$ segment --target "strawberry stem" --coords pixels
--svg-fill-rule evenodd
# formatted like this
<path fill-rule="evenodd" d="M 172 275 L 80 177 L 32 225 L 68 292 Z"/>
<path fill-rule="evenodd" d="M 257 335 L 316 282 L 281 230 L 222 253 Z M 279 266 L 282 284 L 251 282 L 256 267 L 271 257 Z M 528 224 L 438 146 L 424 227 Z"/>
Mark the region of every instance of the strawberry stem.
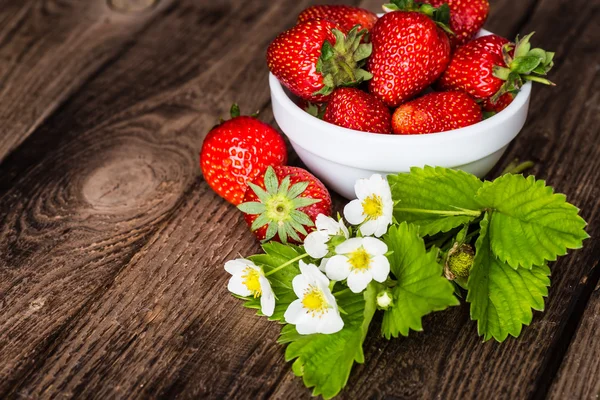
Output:
<path fill-rule="evenodd" d="M 498 78 L 505 81 L 497 93 L 492 96 L 490 100 L 494 104 L 504 94 L 510 92 L 514 93 L 520 90 L 525 81 L 531 81 L 553 86 L 557 86 L 554 83 L 543 77 L 550 71 L 554 64 L 553 59 L 555 53 L 546 51 L 540 48 L 531 48 L 530 39 L 534 33 L 533 32 L 520 39 L 518 35 L 514 43 L 508 43 L 503 46 L 502 50 L 502 54 L 505 65 L 501 66 L 498 65 L 493 67 L 493 75 Z"/>
<path fill-rule="evenodd" d="M 308 253 L 306 253 L 291 259 L 277 267 L 266 273 L 265 272 L 265 277 L 269 276 L 298 261 L 308 256 Z"/>
<path fill-rule="evenodd" d="M 365 64 L 367 59 L 371 54 L 373 46 L 369 43 L 361 43 L 368 30 L 362 29 L 360 25 L 356 25 L 345 35 L 340 31 L 336 29 L 331 30 L 335 37 L 335 43 L 333 46 L 329 41 L 325 41 L 321 49 L 321 55 L 316 65 L 316 69 L 323 77 L 323 87 L 313 95 L 329 95 L 335 88 L 343 86 L 354 86 L 372 78 L 371 74 L 362 68 Z"/>

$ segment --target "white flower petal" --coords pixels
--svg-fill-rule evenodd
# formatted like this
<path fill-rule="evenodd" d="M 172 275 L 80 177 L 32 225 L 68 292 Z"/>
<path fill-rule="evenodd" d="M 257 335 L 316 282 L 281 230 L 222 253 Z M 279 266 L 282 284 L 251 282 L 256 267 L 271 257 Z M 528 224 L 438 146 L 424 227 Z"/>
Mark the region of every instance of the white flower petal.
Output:
<path fill-rule="evenodd" d="M 326 272 L 326 268 L 327 262 L 328 262 L 330 258 L 322 258 L 319 266 L 319 270 L 325 273 Z"/>
<path fill-rule="evenodd" d="M 287 323 L 291 324 L 295 324 L 303 318 L 305 314 L 301 300 L 297 299 L 290 304 L 286 310 L 284 314 L 284 318 Z"/>
<path fill-rule="evenodd" d="M 373 235 L 376 237 L 380 237 L 384 235 L 387 231 L 388 227 L 391 222 L 387 222 L 382 216 L 375 221 L 376 222 L 376 226 L 374 230 Z"/>
<path fill-rule="evenodd" d="M 370 179 L 360 179 L 356 181 L 355 186 L 355 192 L 358 199 L 362 200 L 367 197 L 374 193 L 376 188 L 375 183 L 376 182 L 372 182 L 373 178 L 377 175 L 373 175 Z"/>
<path fill-rule="evenodd" d="M 233 293 L 237 295 L 245 297 L 250 296 L 253 294 L 247 287 L 243 282 L 242 274 L 236 274 L 231 277 L 228 283 L 228 290 Z"/>
<path fill-rule="evenodd" d="M 359 225 L 364 221 L 366 217 L 363 212 L 363 208 L 360 200 L 353 200 L 344 207 L 344 216 L 349 223 L 353 225 Z"/>
<path fill-rule="evenodd" d="M 326 272 L 329 279 L 336 281 L 340 281 L 346 279 L 350 273 L 351 267 L 348 261 L 348 258 L 342 255 L 337 255 L 330 258 L 326 265 Z"/>
<path fill-rule="evenodd" d="M 390 264 L 388 258 L 382 255 L 380 255 L 373 258 L 371 262 L 371 266 L 370 271 L 374 280 L 378 282 L 384 282 L 387 278 L 390 272 Z"/>
<path fill-rule="evenodd" d="M 299 334 L 304 335 L 314 334 L 315 333 L 319 333 L 317 330 L 318 322 L 318 318 L 314 318 L 307 314 L 305 314 L 301 320 L 296 323 L 296 329 Z"/>
<path fill-rule="evenodd" d="M 324 290 L 323 293 L 327 302 L 331 307 L 330 311 L 335 311 L 336 313 L 340 312 L 338 310 L 337 302 L 335 296 L 333 296 L 332 292 L 331 292 L 328 287 L 327 290 Z"/>
<path fill-rule="evenodd" d="M 295 293 L 297 297 L 302 298 L 303 294 L 309 287 L 311 282 L 310 282 L 304 274 L 299 274 L 294 277 L 292 281 L 292 285 L 294 292 Z"/>
<path fill-rule="evenodd" d="M 347 227 L 345 225 L 343 221 L 344 220 L 340 220 L 339 222 L 341 234 L 342 233 L 347 240 L 349 237 L 349 231 Z"/>
<path fill-rule="evenodd" d="M 344 324 L 342 319 L 338 312 L 334 312 L 333 310 L 329 310 L 329 312 L 321 318 L 316 329 L 319 333 L 326 334 L 331 334 L 335 333 L 339 331 L 343 328 Z"/>
<path fill-rule="evenodd" d="M 334 219 L 323 214 L 319 214 L 316 219 L 315 223 L 317 230 L 322 231 L 332 236 L 338 234 L 340 227 L 339 222 Z"/>
<path fill-rule="evenodd" d="M 243 259 L 239 259 L 231 260 L 226 262 L 224 266 L 224 269 L 229 273 L 233 275 L 237 274 L 241 274 L 245 268 L 249 266 L 252 267 L 256 267 L 254 263 L 252 261 Z"/>
<path fill-rule="evenodd" d="M 338 254 L 348 254 L 356 250 L 362 246 L 362 238 L 351 238 L 336 246 L 335 251 Z"/>
<path fill-rule="evenodd" d="M 369 220 L 360 226 L 360 231 L 363 235 L 368 236 L 373 235 L 375 232 L 377 228 L 377 219 L 373 220 Z"/>
<path fill-rule="evenodd" d="M 261 312 L 266 316 L 272 316 L 274 311 L 275 303 L 275 297 L 269 281 L 263 274 L 259 278 L 262 293 L 260 298 L 261 308 Z"/>
<path fill-rule="evenodd" d="M 354 270 L 349 274 L 347 281 L 348 286 L 353 293 L 359 293 L 366 289 L 368 285 L 372 280 L 372 274 L 368 271 L 358 271 Z"/>
<path fill-rule="evenodd" d="M 328 287 L 330 282 L 328 278 L 313 264 L 305 264 L 301 259 L 300 263 L 300 267 L 302 272 L 306 277 L 309 284 L 313 284 L 322 287 Z"/>
<path fill-rule="evenodd" d="M 381 240 L 375 238 L 369 237 L 364 237 L 362 241 L 363 246 L 367 252 L 372 256 L 376 256 L 385 254 L 388 250 L 388 246 Z"/>
<path fill-rule="evenodd" d="M 320 231 L 314 231 L 307 235 L 304 241 L 304 247 L 306 252 L 313 258 L 317 259 L 322 258 L 326 256 L 329 250 L 328 249 L 327 243 L 329 239 L 329 235 L 327 233 Z"/>

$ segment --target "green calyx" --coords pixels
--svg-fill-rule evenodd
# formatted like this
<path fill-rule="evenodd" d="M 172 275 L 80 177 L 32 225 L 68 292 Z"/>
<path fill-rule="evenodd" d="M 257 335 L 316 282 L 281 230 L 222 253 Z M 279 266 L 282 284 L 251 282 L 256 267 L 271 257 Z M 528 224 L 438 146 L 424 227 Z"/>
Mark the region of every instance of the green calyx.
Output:
<path fill-rule="evenodd" d="M 258 197 L 259 201 L 242 203 L 236 207 L 246 214 L 258 215 L 251 226 L 251 230 L 255 231 L 267 225 L 266 235 L 262 242 L 270 241 L 277 235 L 282 243 L 287 243 L 289 237 L 297 242 L 302 242 L 298 234 L 307 235 L 306 227 L 314 226 L 313 221 L 299 209 L 319 202 L 322 200 L 299 196 L 307 189 L 309 182 L 301 182 L 291 185 L 290 177 L 286 176 L 280 183 L 273 168 L 268 166 L 264 176 L 264 189 L 252 183 L 248 183 L 249 187 Z"/>
<path fill-rule="evenodd" d="M 501 96 L 506 93 L 511 93 L 516 94 L 526 81 L 533 81 L 548 85 L 555 86 L 554 83 L 543 77 L 550 71 L 553 66 L 553 58 L 555 53 L 546 51 L 540 48 L 531 48 L 530 39 L 534 35 L 534 31 L 521 39 L 517 36 L 515 43 L 508 43 L 502 47 L 502 51 L 503 59 L 506 66 L 493 66 L 493 73 L 494 76 L 505 81 L 498 92 L 491 97 L 491 102 L 496 103 Z"/>
<path fill-rule="evenodd" d="M 308 114 L 314 117 L 321 119 L 323 119 L 326 109 L 326 104 L 316 104 L 312 103 L 308 102 L 304 108 L 304 109 Z"/>
<path fill-rule="evenodd" d="M 316 69 L 323 77 L 324 87 L 312 95 L 330 95 L 336 87 L 355 86 L 372 78 L 372 74 L 362 68 L 365 64 L 367 58 L 371 55 L 372 49 L 371 43 L 362 43 L 363 37 L 367 34 L 367 30 L 361 29 L 360 25 L 356 25 L 345 35 L 340 31 L 336 29 L 331 30 L 337 40 L 333 46 L 329 41 L 325 41 L 321 49 L 321 55 L 316 65 Z"/>
<path fill-rule="evenodd" d="M 438 7 L 435 7 L 429 4 L 413 1 L 415 0 L 391 0 L 391 3 L 385 4 L 383 6 L 384 11 L 388 12 L 393 11 L 408 11 L 419 12 L 428 16 L 443 30 L 450 35 L 454 35 L 454 32 L 449 28 L 450 18 L 450 7 L 445 3 Z"/>

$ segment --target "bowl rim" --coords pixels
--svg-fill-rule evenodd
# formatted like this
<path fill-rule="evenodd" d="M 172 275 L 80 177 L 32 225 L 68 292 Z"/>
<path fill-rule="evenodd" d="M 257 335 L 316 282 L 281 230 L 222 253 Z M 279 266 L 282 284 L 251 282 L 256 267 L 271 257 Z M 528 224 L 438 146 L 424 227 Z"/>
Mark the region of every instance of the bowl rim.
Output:
<path fill-rule="evenodd" d="M 418 143 L 422 145 L 434 142 L 465 139 L 496 126 L 504 123 L 515 115 L 528 102 L 531 91 L 531 82 L 526 82 L 509 105 L 502 111 L 490 117 L 475 124 L 453 130 L 423 134 L 402 135 L 398 134 L 380 134 L 355 130 L 332 124 L 309 114 L 298 106 L 287 94 L 279 80 L 269 71 L 269 83 L 272 94 L 288 112 L 312 125 L 321 129 L 327 129 L 331 135 L 337 136 L 339 140 L 347 140 L 349 134 L 354 136 L 358 139 L 368 137 L 370 141 L 375 141 L 383 145 L 388 145 L 402 143 Z M 492 35 L 489 31 L 482 29 L 477 36 Z"/>

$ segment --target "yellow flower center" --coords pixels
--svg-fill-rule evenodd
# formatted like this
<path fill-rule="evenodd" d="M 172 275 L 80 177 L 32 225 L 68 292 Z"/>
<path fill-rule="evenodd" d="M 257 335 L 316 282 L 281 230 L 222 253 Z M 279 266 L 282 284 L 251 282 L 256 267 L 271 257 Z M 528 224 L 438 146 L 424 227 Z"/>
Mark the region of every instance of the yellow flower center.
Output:
<path fill-rule="evenodd" d="M 371 220 L 379 218 L 383 215 L 383 202 L 380 196 L 376 194 L 367 197 L 362 201 L 363 212 L 367 217 L 367 219 Z"/>
<path fill-rule="evenodd" d="M 242 282 L 253 295 L 255 298 L 260 296 L 262 293 L 259 277 L 260 279 L 260 275 L 257 270 L 247 266 L 244 270 L 245 275 L 242 275 L 243 280 Z"/>
<path fill-rule="evenodd" d="M 365 271 L 370 269 L 371 257 L 367 251 L 366 251 L 362 245 L 360 248 L 349 254 L 348 258 L 353 270 Z"/>
<path fill-rule="evenodd" d="M 303 297 L 302 302 L 303 307 L 307 309 L 313 316 L 316 314 L 322 314 L 328 309 L 329 305 L 323 293 L 320 289 L 310 285 L 306 290 Z"/>

